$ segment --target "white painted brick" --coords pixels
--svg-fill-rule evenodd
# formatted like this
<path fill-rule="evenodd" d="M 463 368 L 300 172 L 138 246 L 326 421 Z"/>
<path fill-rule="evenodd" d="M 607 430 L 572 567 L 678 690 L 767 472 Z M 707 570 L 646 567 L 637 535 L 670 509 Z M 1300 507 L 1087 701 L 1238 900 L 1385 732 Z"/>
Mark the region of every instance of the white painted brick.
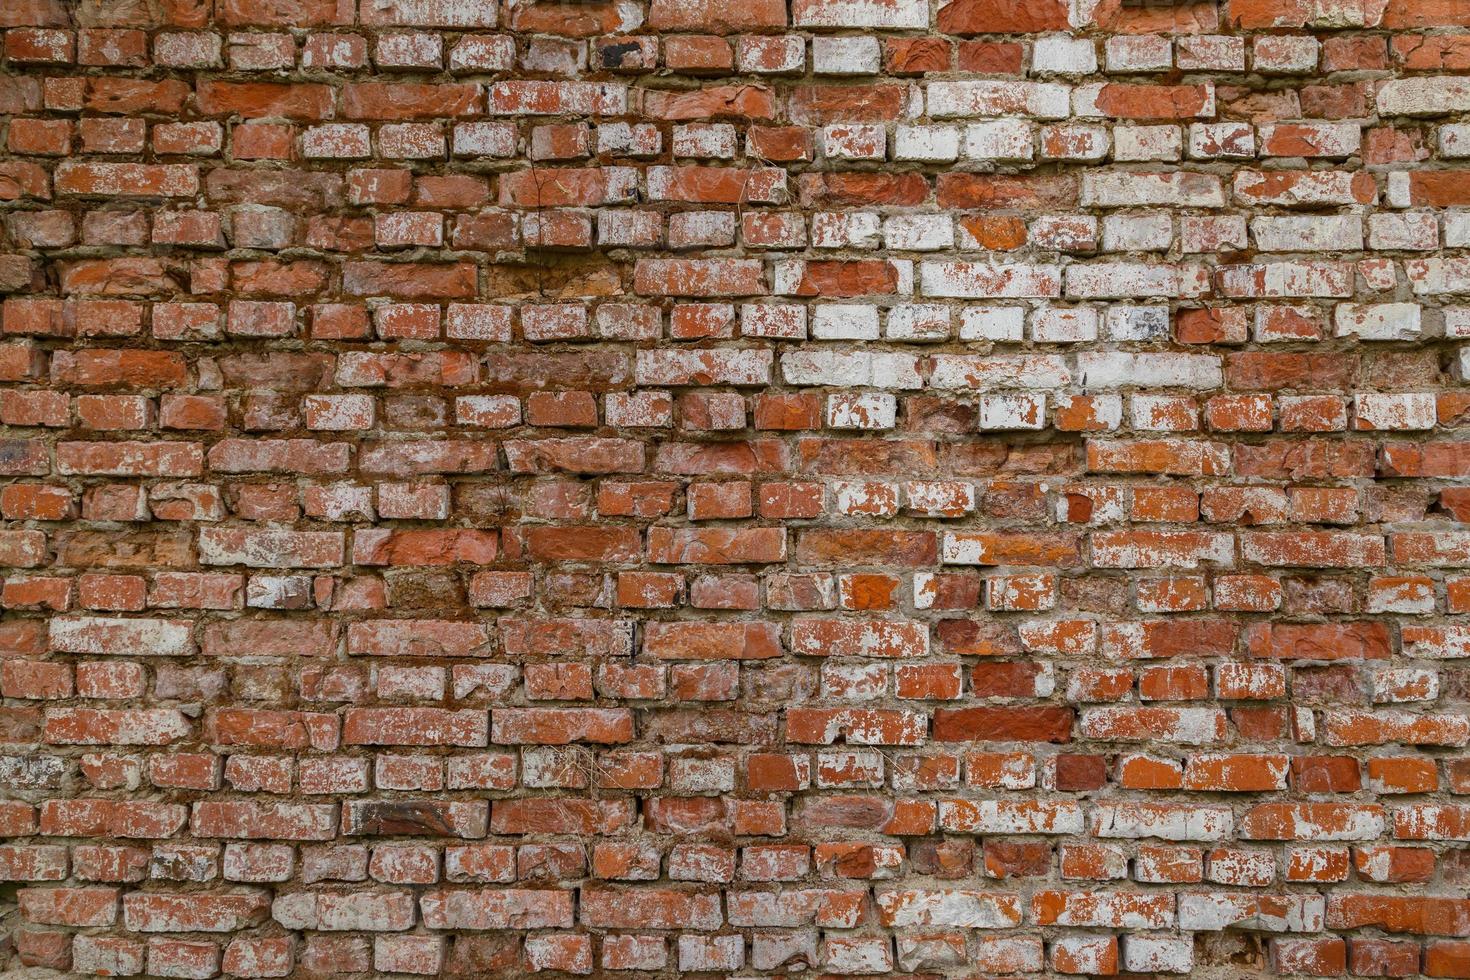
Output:
<path fill-rule="evenodd" d="M 869 392 L 845 392 L 828 396 L 826 410 L 827 426 L 837 429 L 860 429 L 873 430 L 893 428 L 896 423 L 897 403 L 895 396 L 889 393 Z"/>
<path fill-rule="evenodd" d="M 1273 156 L 1288 157 L 1306 156 L 1324 158 L 1342 158 L 1358 153 L 1362 142 L 1362 131 L 1358 122 L 1338 122 L 1315 121 L 1308 123 L 1263 123 L 1259 129 L 1262 152 Z"/>
<path fill-rule="evenodd" d="M 1438 138 L 1441 155 L 1448 158 L 1461 158 L 1470 157 L 1470 123 L 1449 123 L 1438 127 Z"/>
<path fill-rule="evenodd" d="M 662 135 L 656 126 L 646 123 L 633 124 L 623 123 L 605 123 L 598 126 L 597 132 L 598 142 L 598 152 L 636 157 L 657 155 L 662 149 Z"/>
<path fill-rule="evenodd" d="M 1022 307 L 1005 307 L 969 306 L 962 310 L 959 335 L 961 340 L 989 340 L 1007 342 L 1019 342 L 1023 340 L 1025 311 Z M 1470 325 L 1470 316 L 1466 316 L 1467 325 Z"/>
<path fill-rule="evenodd" d="M 1462 211 L 1450 211 L 1443 214 L 1444 229 L 1444 245 L 1451 247 L 1460 247 L 1470 244 L 1470 212 Z"/>
<path fill-rule="evenodd" d="M 1105 216 L 1102 223 L 1102 250 L 1112 252 L 1145 251 L 1167 251 L 1173 242 L 1173 219 L 1168 213 L 1137 215 L 1133 214 Z"/>
<path fill-rule="evenodd" d="M 815 306 L 811 308 L 811 337 L 820 340 L 876 340 L 879 336 L 879 309 L 870 305 L 829 303 Z"/>
<path fill-rule="evenodd" d="M 1369 430 L 1387 430 L 1404 431 L 1432 429 L 1437 421 L 1435 394 L 1431 393 L 1394 393 L 1360 392 L 1354 398 L 1355 428 Z"/>
<path fill-rule="evenodd" d="M 1094 44 L 1090 39 L 1056 35 L 1039 37 L 1033 44 L 1031 70 L 1033 74 L 1042 75 L 1052 74 L 1081 76 L 1095 73 L 1099 65 Z"/>
<path fill-rule="evenodd" d="M 1256 137 L 1254 128 L 1248 123 L 1234 122 L 1194 123 L 1189 126 L 1189 156 L 1194 159 L 1247 159 L 1256 155 Z"/>
<path fill-rule="evenodd" d="M 792 0 L 792 25 L 798 28 L 830 27 L 839 28 L 921 29 L 929 27 L 929 5 L 922 0 L 829 0 Z"/>
<path fill-rule="evenodd" d="M 1064 119 L 1071 113 L 1070 90 L 1066 85 L 1051 83 L 978 79 L 976 80 L 930 82 L 927 89 L 927 112 L 933 118 L 951 118 L 1024 115 L 1047 119 Z"/>
<path fill-rule="evenodd" d="M 1008 394 L 985 394 L 980 397 L 979 408 L 979 426 L 981 430 L 1039 430 L 1046 426 L 1045 396 L 1041 394 Z"/>
<path fill-rule="evenodd" d="M 1436 249 L 1439 243 L 1438 223 L 1435 214 L 1424 212 L 1406 212 L 1402 213 L 1379 213 L 1368 216 L 1368 247 L 1375 250 L 1417 250 L 1424 251 Z"/>
<path fill-rule="evenodd" d="M 1119 162 L 1143 162 L 1148 161 L 1167 162 L 1181 159 L 1183 151 L 1182 129 L 1175 125 L 1119 125 L 1113 129 L 1114 159 Z"/>
<path fill-rule="evenodd" d="M 883 223 L 884 247 L 891 250 L 910 251 L 931 251 L 950 248 L 954 245 L 954 232 L 953 223 L 948 214 L 898 214 L 887 217 Z"/>
<path fill-rule="evenodd" d="M 1320 54 L 1320 45 L 1316 38 L 1305 35 L 1282 35 L 1278 36 L 1259 36 L 1254 39 L 1252 49 L 1252 62 L 1255 70 L 1262 73 L 1285 74 L 1306 74 L 1316 71 Z"/>
<path fill-rule="evenodd" d="M 1199 389 L 1220 388 L 1224 382 L 1220 356 L 1205 354 L 1162 353 L 1135 353 L 1119 351 L 1089 351 L 1077 354 L 1079 381 L 1084 390 L 1092 390 L 1125 387 L 1179 387 Z"/>
<path fill-rule="evenodd" d="M 1039 343 L 1076 343 L 1096 340 L 1099 327 L 1099 316 L 1096 307 L 1048 307 L 1038 310 L 1033 314 L 1031 331 L 1033 340 Z"/>
<path fill-rule="evenodd" d="M 1454 114 L 1470 110 L 1470 78 L 1450 76 L 1416 76 L 1386 81 L 1377 91 L 1375 98 L 1378 113 L 1383 116 L 1430 116 Z"/>
<path fill-rule="evenodd" d="M 1050 354 L 996 355 L 936 354 L 932 358 L 932 369 L 929 380 L 930 387 L 938 389 L 970 389 L 986 391 L 1009 390 L 1052 390 L 1070 385 L 1074 379 L 1065 356 Z"/>
<path fill-rule="evenodd" d="M 804 339 L 807 335 L 807 307 L 795 304 L 754 303 L 741 305 L 740 311 L 741 335 L 784 339 Z"/>
<path fill-rule="evenodd" d="M 1194 408 L 1192 399 L 1173 396 L 1137 394 L 1129 399 L 1130 426 L 1137 431 L 1190 431 L 1197 428 L 1197 413 Z M 1182 408 L 1190 422 L 1182 425 L 1176 421 L 1181 413 Z"/>
<path fill-rule="evenodd" d="M 1173 64 L 1172 46 L 1169 38 L 1161 35 L 1139 35 L 1135 36 L 1117 36 L 1108 38 L 1105 45 L 1107 71 L 1113 73 L 1133 73 L 1167 71 Z"/>
<path fill-rule="evenodd" d="M 366 125 L 347 123 L 333 123 L 310 127 L 302 136 L 302 155 L 309 159 L 358 159 L 371 157 L 370 132 Z"/>
<path fill-rule="evenodd" d="M 1200 208 L 1217 208 L 1225 206 L 1225 194 L 1219 178 L 1213 175 L 1187 172 L 1159 173 L 1143 173 L 1095 170 L 1084 172 L 1081 202 L 1084 207 L 1123 207 L 1168 206 Z"/>
<path fill-rule="evenodd" d="M 1059 295 L 1059 267 L 1048 265 L 1013 264 L 931 260 L 922 263 L 920 274 L 923 294 L 928 296 L 962 298 L 1002 298 L 1045 297 Z"/>
<path fill-rule="evenodd" d="M 1082 124 L 1054 124 L 1042 127 L 1040 134 L 1041 157 L 1045 159 L 1096 161 L 1104 159 L 1112 148 L 1111 135 L 1108 129 L 1102 126 Z"/>
<path fill-rule="evenodd" d="M 1078 298 L 1186 297 L 1206 295 L 1211 289 L 1210 267 L 1191 264 L 1162 264 L 1119 261 L 1069 265 L 1065 270 L 1066 296 Z"/>
<path fill-rule="evenodd" d="M 893 156 L 896 161 L 949 162 L 958 158 L 960 143 L 960 131 L 958 127 L 950 126 L 900 125 L 895 130 L 894 149 Z"/>
<path fill-rule="evenodd" d="M 1416 339 L 1421 334 L 1421 307 L 1417 304 L 1409 303 L 1364 304 L 1345 303 L 1335 307 L 1333 313 L 1335 335 L 1339 337 L 1351 336 L 1368 341 L 1395 341 Z"/>
<path fill-rule="evenodd" d="M 1470 307 L 1447 307 L 1442 310 L 1444 321 L 1444 332 L 1446 337 L 1461 339 L 1470 337 Z"/>
<path fill-rule="evenodd" d="M 1032 159 L 1034 152 L 1034 141 L 1030 125 L 1022 120 L 1009 119 L 972 124 L 965 128 L 962 156 L 967 159 L 1010 161 L 1024 161 Z"/>
<path fill-rule="evenodd" d="M 1216 35 L 1179 36 L 1175 41 L 1176 52 L 1175 63 L 1181 71 L 1206 71 L 1239 72 L 1244 70 L 1246 65 L 1245 39 L 1240 37 Z"/>
<path fill-rule="evenodd" d="M 951 331 L 951 312 L 949 307 L 937 304 L 902 304 L 889 310 L 886 317 L 884 336 L 891 340 L 914 342 L 934 342 L 948 339 Z"/>
<path fill-rule="evenodd" d="M 1259 216 L 1251 219 L 1251 232 L 1260 251 L 1267 252 L 1342 251 L 1362 250 L 1363 245 L 1362 219 L 1355 215 L 1303 215 L 1299 216 Z"/>
<path fill-rule="evenodd" d="M 845 212 L 820 212 L 812 215 L 812 243 L 815 248 L 836 249 L 848 248 L 861 249 L 876 249 L 880 243 L 881 221 L 880 216 L 873 212 L 849 211 Z"/>
<path fill-rule="evenodd" d="M 489 72 L 508 71 L 513 67 L 515 58 L 515 39 L 507 35 L 474 35 L 463 37 L 451 48 L 449 60 L 450 71 L 482 71 Z"/>
<path fill-rule="evenodd" d="M 831 75 L 866 75 L 877 74 L 881 65 L 881 53 L 878 37 L 870 36 L 817 36 L 812 39 L 812 56 L 813 70 L 816 74 Z"/>
<path fill-rule="evenodd" d="M 772 37 L 743 35 L 736 42 L 736 63 L 740 71 L 753 74 L 789 74 L 804 71 L 806 64 L 806 47 L 804 39 L 799 35 L 787 35 Z"/>
<path fill-rule="evenodd" d="M 1148 342 L 1168 339 L 1170 332 L 1170 320 L 1169 307 L 1162 305 L 1110 306 L 1106 312 L 1104 333 L 1108 340 L 1127 342 Z"/>
<path fill-rule="evenodd" d="M 1191 937 L 1131 934 L 1123 937 L 1121 946 L 1122 966 L 1126 971 L 1142 973 L 1189 973 L 1193 967 L 1193 942 Z"/>
<path fill-rule="evenodd" d="M 886 129 L 880 124 L 839 123 L 823 127 L 820 134 L 823 156 L 829 159 L 848 160 L 883 160 L 886 154 Z"/>
<path fill-rule="evenodd" d="M 1093 835 L 1100 838 L 1161 839 L 1175 841 L 1209 842 L 1229 839 L 1235 826 L 1230 807 L 1217 805 L 1154 804 L 1147 802 L 1130 803 L 1100 803 L 1094 811 L 1092 819 Z"/>
<path fill-rule="evenodd" d="M 781 354 L 782 372 L 788 384 L 817 386 L 895 388 L 905 389 L 922 387 L 917 358 L 908 354 L 868 351 L 813 349 Z"/>
<path fill-rule="evenodd" d="M 675 157 L 729 159 L 736 157 L 738 146 L 736 129 L 733 125 L 725 123 L 696 123 L 684 125 L 676 125 L 673 130 L 672 143 L 673 152 Z"/>

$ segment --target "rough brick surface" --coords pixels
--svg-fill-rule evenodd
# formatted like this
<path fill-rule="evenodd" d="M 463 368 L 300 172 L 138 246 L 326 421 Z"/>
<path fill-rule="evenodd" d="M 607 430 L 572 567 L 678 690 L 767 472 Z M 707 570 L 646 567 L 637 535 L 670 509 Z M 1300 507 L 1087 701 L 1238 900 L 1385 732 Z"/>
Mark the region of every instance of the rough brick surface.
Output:
<path fill-rule="evenodd" d="M 0 0 L 0 966 L 83 976 L 891 975 L 958 978 L 1089 975 L 1470 977 L 1470 408 L 1470 0 Z"/>

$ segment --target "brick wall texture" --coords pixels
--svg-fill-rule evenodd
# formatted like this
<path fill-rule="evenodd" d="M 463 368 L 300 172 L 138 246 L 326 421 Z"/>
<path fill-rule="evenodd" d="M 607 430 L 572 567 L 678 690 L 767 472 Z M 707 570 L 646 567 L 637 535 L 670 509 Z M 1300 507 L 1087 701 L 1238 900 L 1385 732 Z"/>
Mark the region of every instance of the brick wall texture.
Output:
<path fill-rule="evenodd" d="M 907 978 L 1470 976 L 1470 0 L 0 0 L 0 964 L 77 976 L 903 976 Z"/>

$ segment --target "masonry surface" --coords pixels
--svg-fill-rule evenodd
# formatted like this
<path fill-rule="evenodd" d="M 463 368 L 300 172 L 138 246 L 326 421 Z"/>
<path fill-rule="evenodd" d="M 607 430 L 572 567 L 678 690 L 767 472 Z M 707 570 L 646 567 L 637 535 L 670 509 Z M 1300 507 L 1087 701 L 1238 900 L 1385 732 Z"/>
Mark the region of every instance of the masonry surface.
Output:
<path fill-rule="evenodd" d="M 1470 165 L 1470 0 L 577 0 L 0 0 L 0 963 L 31 976 L 908 976 L 1470 977 Z"/>

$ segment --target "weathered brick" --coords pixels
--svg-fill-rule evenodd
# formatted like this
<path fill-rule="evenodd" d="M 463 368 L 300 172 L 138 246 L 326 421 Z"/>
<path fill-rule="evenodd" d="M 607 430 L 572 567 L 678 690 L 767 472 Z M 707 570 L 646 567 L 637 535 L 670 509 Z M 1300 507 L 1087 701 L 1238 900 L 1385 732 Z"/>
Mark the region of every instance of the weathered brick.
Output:
<path fill-rule="evenodd" d="M 1461 0 L 1239 0 L 1168 5 L 981 0 L 667 0 L 558 4 L 469 0 L 14 0 L 2 4 L 0 255 L 0 518 L 0 741 L 0 877 L 19 883 L 0 966 L 81 974 L 193 976 L 779 973 L 800 966 L 839 975 L 1458 975 L 1466 973 L 1467 693 L 1470 521 L 1466 314 L 1470 59 Z M 1249 956 L 1199 933 L 1271 933 Z"/>

